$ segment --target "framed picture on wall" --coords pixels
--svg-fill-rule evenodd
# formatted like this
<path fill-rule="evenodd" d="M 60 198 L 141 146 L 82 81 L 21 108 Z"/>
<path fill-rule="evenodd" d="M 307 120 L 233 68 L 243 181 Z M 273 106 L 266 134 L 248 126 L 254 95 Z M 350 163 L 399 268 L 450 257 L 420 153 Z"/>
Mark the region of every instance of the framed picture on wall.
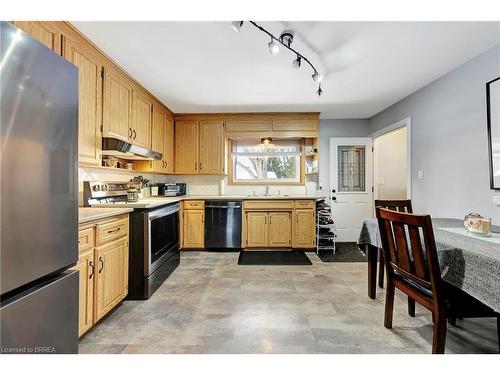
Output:
<path fill-rule="evenodd" d="M 490 163 L 490 183 L 491 189 L 500 190 L 500 77 L 499 77 L 491 81 L 486 84 L 487 102 L 487 116 L 488 140 Z"/>

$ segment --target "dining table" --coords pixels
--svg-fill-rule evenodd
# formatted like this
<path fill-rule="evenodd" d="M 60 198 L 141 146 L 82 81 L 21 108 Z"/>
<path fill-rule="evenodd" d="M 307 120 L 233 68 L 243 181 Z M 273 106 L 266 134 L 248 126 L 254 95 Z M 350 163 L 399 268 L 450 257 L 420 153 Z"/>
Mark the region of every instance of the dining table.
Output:
<path fill-rule="evenodd" d="M 464 226 L 463 220 L 448 218 L 433 218 L 432 221 L 442 279 L 447 282 L 461 289 L 468 294 L 491 308 L 496 312 L 500 314 L 500 227 L 492 225 L 491 236 L 481 236 L 469 233 Z M 373 218 L 366 218 L 363 223 L 357 244 L 360 251 L 368 256 L 368 296 L 372 299 L 376 298 L 376 284 L 377 256 L 382 247 L 377 219 Z"/>

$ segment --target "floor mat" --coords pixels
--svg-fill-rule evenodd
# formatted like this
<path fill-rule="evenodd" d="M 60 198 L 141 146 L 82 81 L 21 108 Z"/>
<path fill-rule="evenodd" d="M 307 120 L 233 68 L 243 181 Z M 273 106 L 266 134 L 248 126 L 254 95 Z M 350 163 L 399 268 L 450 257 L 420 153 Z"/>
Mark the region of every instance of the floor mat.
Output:
<path fill-rule="evenodd" d="M 240 252 L 238 263 L 240 265 L 312 265 L 312 263 L 304 252 L 305 251 L 273 251 L 269 250 L 255 251 L 250 251 L 246 250 Z"/>
<path fill-rule="evenodd" d="M 326 251 L 324 250 L 319 252 L 318 257 L 324 262 L 367 262 L 367 257 L 362 254 L 357 246 L 355 242 L 341 242 L 336 244 L 336 252 L 334 256 L 330 250 Z"/>

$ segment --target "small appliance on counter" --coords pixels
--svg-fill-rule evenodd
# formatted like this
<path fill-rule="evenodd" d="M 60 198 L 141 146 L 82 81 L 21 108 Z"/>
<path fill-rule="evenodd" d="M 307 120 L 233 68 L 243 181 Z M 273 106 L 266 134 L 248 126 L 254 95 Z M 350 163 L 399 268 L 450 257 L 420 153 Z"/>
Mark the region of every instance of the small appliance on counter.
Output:
<path fill-rule="evenodd" d="M 163 184 L 163 186 L 162 187 L 159 183 L 159 195 L 162 196 L 181 196 L 186 195 L 187 187 L 186 183 L 177 183 L 175 184 Z"/>
<path fill-rule="evenodd" d="M 479 213 L 470 213 L 464 217 L 464 225 L 467 230 L 472 234 L 483 236 L 491 236 L 491 219 L 482 217 Z"/>

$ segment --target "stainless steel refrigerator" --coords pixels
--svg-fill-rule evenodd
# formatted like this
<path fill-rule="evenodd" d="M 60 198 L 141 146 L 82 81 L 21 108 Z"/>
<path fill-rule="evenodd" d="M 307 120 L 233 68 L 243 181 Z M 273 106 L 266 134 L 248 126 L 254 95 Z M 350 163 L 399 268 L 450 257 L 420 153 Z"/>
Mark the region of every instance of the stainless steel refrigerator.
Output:
<path fill-rule="evenodd" d="M 0 256 L 0 287 L 1 291 L 0 310 L 0 352 L 5 353 L 76 353 L 78 349 L 78 272 L 67 270 L 77 262 L 78 191 L 77 172 L 78 102 L 78 75 L 77 68 L 9 23 L 0 22 L 0 83 L 1 129 L 0 148 L 1 166 L 0 205 L 1 209 Z"/>

